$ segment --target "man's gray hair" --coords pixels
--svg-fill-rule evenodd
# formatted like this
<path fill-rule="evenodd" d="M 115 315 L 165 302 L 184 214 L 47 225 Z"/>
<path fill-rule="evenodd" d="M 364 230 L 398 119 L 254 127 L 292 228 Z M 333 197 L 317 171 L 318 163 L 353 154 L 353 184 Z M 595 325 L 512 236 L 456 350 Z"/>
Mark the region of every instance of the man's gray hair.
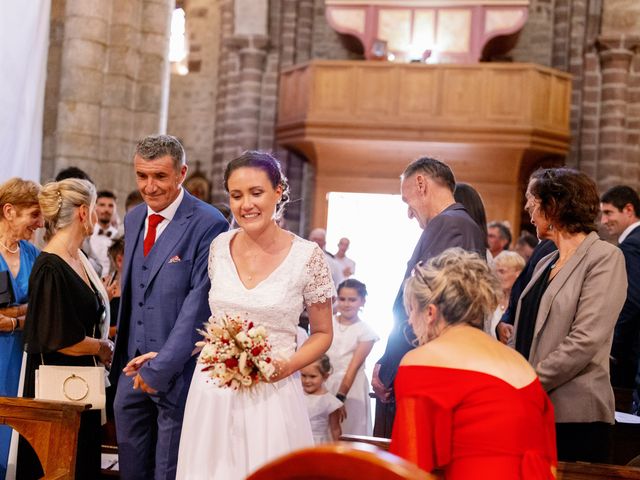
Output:
<path fill-rule="evenodd" d="M 160 134 L 158 135 L 151 135 L 146 137 L 139 141 L 136 147 L 135 154 L 146 160 L 152 160 L 169 155 L 172 159 L 175 170 L 180 170 L 181 167 L 186 164 L 186 156 L 182 145 L 176 138 L 170 135 Z"/>
<path fill-rule="evenodd" d="M 413 176 L 415 174 L 420 172 L 425 174 L 437 183 L 447 188 L 453 193 L 455 189 L 456 182 L 453 173 L 448 165 L 438 160 L 428 157 L 423 157 L 414 161 L 406 167 L 401 177 L 403 179 Z"/>

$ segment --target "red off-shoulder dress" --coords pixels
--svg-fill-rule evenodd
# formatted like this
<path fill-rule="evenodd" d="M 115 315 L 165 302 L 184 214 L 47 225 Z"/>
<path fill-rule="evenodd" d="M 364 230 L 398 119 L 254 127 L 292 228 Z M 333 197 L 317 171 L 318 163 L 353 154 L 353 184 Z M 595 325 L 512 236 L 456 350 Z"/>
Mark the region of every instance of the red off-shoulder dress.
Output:
<path fill-rule="evenodd" d="M 538 379 L 523 388 L 516 388 L 498 377 L 480 372 L 452 368 L 425 366 L 400 366 L 395 382 L 397 408 L 390 451 L 416 464 L 426 471 L 441 470 L 447 480 L 491 479 L 496 480 L 552 480 L 557 462 L 553 407 Z"/>

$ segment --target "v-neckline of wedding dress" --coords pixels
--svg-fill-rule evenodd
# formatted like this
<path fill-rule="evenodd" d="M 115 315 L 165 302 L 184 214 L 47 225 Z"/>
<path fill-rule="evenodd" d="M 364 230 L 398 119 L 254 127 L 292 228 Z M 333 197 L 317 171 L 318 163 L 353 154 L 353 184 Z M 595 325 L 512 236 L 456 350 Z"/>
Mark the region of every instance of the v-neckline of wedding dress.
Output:
<path fill-rule="evenodd" d="M 237 280 L 244 290 L 250 292 L 255 290 L 266 282 L 286 263 L 292 255 L 296 241 L 296 235 L 290 233 L 292 240 L 289 250 L 283 260 L 264 278 L 254 286 L 250 288 L 245 285 L 241 278 L 236 264 L 231 253 L 231 242 L 240 231 L 242 229 L 238 229 L 234 234 L 230 236 L 226 246 L 226 252 L 230 261 Z"/>

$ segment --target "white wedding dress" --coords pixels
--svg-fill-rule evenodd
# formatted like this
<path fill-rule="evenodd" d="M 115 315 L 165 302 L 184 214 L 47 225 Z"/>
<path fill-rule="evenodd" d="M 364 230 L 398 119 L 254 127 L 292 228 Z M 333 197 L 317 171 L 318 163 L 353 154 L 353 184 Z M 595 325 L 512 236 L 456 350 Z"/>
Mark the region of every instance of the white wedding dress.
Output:
<path fill-rule="evenodd" d="M 312 433 L 298 373 L 272 384 L 260 383 L 246 391 L 217 387 L 210 379 L 198 363 L 188 393 L 182 429 L 176 478 L 180 480 L 240 480 L 270 461 L 291 451 L 313 445 Z M 302 239 L 294 235 L 290 251 L 280 265 L 264 280 L 252 289 L 247 289 L 241 281 L 230 253 L 230 241 L 239 230 L 233 230 L 219 235 L 212 243 L 209 258 L 209 274 L 212 286 L 208 297 L 213 317 L 237 316 L 265 326 L 275 356 L 288 358 L 295 352 L 298 320 L 304 306 L 330 300 L 335 291 L 324 254 L 316 244 Z"/>

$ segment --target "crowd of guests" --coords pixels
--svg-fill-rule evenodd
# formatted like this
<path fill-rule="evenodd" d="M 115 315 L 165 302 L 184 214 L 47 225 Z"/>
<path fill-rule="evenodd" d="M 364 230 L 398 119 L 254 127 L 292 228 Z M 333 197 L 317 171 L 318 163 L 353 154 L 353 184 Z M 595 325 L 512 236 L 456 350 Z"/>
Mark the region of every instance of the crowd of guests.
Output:
<path fill-rule="evenodd" d="M 242 478 L 271 459 L 297 448 L 338 439 L 343 434 L 391 436 L 392 451 L 447 479 L 472 478 L 477 471 L 492 471 L 492 478 L 553 478 L 557 460 L 607 462 L 610 454 L 610 426 L 614 421 L 614 386 L 632 394 L 630 412 L 637 414 L 640 402 L 637 373 L 640 354 L 640 201 L 634 189 L 618 185 L 599 196 L 595 183 L 585 174 L 569 168 L 539 169 L 529 178 L 525 206 L 536 234 L 523 233 L 514 243 L 508 223 L 487 220 L 480 194 L 469 184 L 457 183 L 449 166 L 428 156 L 410 163 L 401 177 L 400 189 L 410 219 L 415 218 L 424 231 L 409 261 L 393 307 L 395 322 L 383 356 L 376 363 L 371 384 L 378 401 L 374 432 L 365 362 L 379 336 L 360 317 L 367 298 L 366 284 L 354 278 L 355 263 L 346 255 L 350 240 L 341 237 L 336 254 L 326 251 L 326 231 L 314 228 L 306 241 L 284 230 L 278 220 L 288 199 L 288 185 L 276 159 L 262 152 L 246 152 L 226 166 L 224 187 L 229 194 L 229 216 L 190 195 L 181 186 L 187 170 L 183 148 L 173 137 L 162 135 L 142 139 L 133 157 L 138 190 L 127 199 L 125 223 L 119 221 L 114 193 L 97 189 L 85 173 L 71 167 L 45 186 L 15 178 L 0 186 L 0 291 L 6 300 L 0 307 L 0 396 L 35 396 L 36 373 L 40 365 L 101 366 L 110 371 L 107 414 L 117 422 L 121 478 Z M 253 316 L 271 331 L 270 339 L 279 352 L 270 385 L 258 385 L 249 392 L 225 390 L 209 382 L 193 348 L 206 318 L 240 313 Z M 76 478 L 99 478 L 102 412 L 92 409 L 83 415 L 79 431 Z M 17 478 L 39 478 L 43 472 L 28 442 L 19 441 Z M 6 474 L 11 442 L 11 429 L 0 428 L 0 474 Z M 295 341 L 303 307 L 310 329 L 304 340 Z M 618 247 L 599 238 L 598 216 Z"/>

